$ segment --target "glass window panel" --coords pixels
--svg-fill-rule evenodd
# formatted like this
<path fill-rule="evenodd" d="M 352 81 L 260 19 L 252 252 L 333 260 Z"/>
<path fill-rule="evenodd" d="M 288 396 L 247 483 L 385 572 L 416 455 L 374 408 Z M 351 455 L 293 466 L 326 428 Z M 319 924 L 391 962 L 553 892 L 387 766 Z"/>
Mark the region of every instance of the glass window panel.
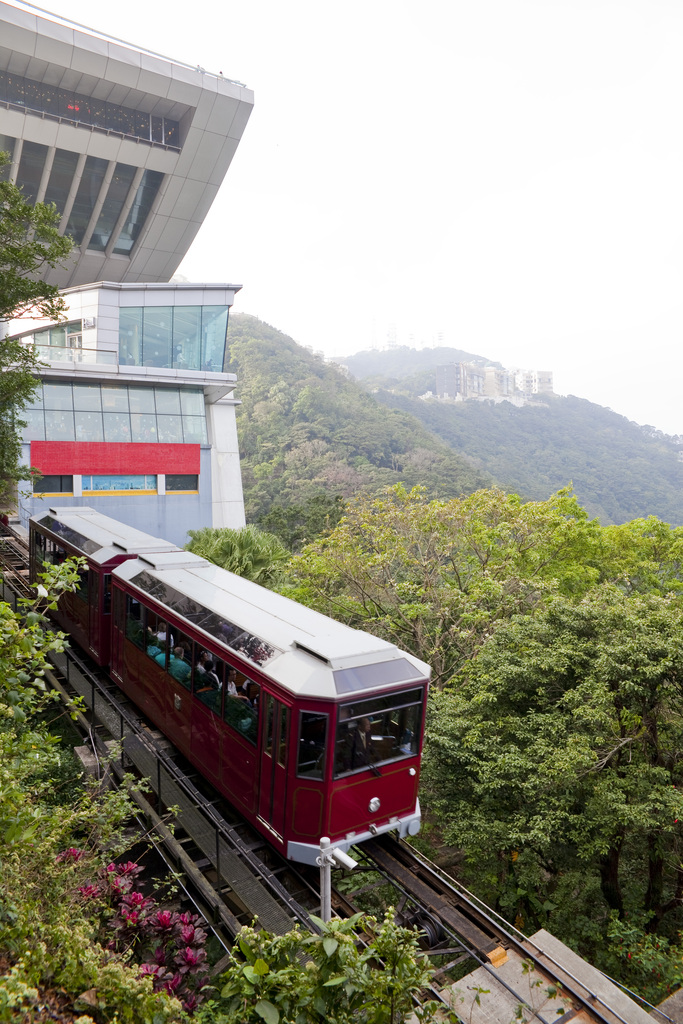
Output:
<path fill-rule="evenodd" d="M 131 641 L 140 649 L 145 649 L 145 642 L 142 607 L 138 601 L 129 595 L 126 595 L 126 637 Z"/>
<path fill-rule="evenodd" d="M 104 441 L 102 414 L 98 412 L 82 412 L 77 411 L 74 413 L 75 421 L 76 440 L 81 441 L 89 441 L 100 442 Z"/>
<path fill-rule="evenodd" d="M 196 661 L 193 676 L 193 683 L 195 696 L 214 712 L 221 715 L 222 692 L 225 669 L 223 661 L 207 651 L 201 651 Z"/>
<path fill-rule="evenodd" d="M 166 492 L 181 491 L 194 491 L 198 490 L 198 475 L 194 474 L 166 474 Z"/>
<path fill-rule="evenodd" d="M 20 414 L 20 418 L 26 425 L 21 429 L 22 436 L 25 441 L 40 440 L 45 440 L 45 433 L 44 414 L 42 409 L 23 409 Z"/>
<path fill-rule="evenodd" d="M 174 307 L 173 334 L 173 354 L 174 366 L 181 368 L 200 369 L 201 331 L 201 307 L 181 307 Z"/>
<path fill-rule="evenodd" d="M 147 443 L 156 442 L 158 439 L 156 417 L 154 414 L 141 414 L 131 413 L 131 420 L 132 442 Z"/>
<path fill-rule="evenodd" d="M 108 165 L 108 160 L 87 156 L 82 175 L 67 226 L 66 233 L 72 236 L 77 245 L 81 244 L 100 191 Z"/>
<path fill-rule="evenodd" d="M 326 742 L 328 721 L 328 714 L 313 712 L 300 712 L 299 739 L 297 757 L 297 775 L 310 778 L 322 779 L 324 775 Z"/>
<path fill-rule="evenodd" d="M 133 133 L 136 137 L 149 140 L 151 136 L 150 131 L 150 115 L 151 114 L 139 111 L 134 111 L 133 116 Z"/>
<path fill-rule="evenodd" d="M 416 754 L 421 727 L 421 716 L 423 696 L 422 688 L 347 704 L 340 706 L 335 747 L 335 778 L 370 765 L 388 762 Z"/>
<path fill-rule="evenodd" d="M 109 242 L 112 231 L 120 215 L 126 200 L 136 169 L 130 165 L 118 163 L 115 168 L 97 223 L 88 244 L 89 249 L 100 251 L 104 251 Z"/>
<path fill-rule="evenodd" d="M 7 73 L 7 100 L 22 106 L 24 105 L 24 98 L 25 80 L 21 76 L 11 73 Z"/>
<path fill-rule="evenodd" d="M 50 328 L 34 332 L 33 337 L 33 341 L 35 345 L 41 346 L 50 345 Z"/>
<path fill-rule="evenodd" d="M 60 214 L 64 211 L 78 162 L 78 153 L 57 149 L 55 155 L 45 196 L 44 203 L 55 203 Z"/>
<path fill-rule="evenodd" d="M 184 439 L 185 443 L 192 443 L 207 444 L 207 436 L 206 425 L 204 417 L 187 416 L 183 416 L 182 421 Z"/>
<path fill-rule="evenodd" d="M 223 370 L 228 320 L 228 306 L 204 306 L 202 310 L 202 369 L 210 371 L 219 372 Z"/>
<path fill-rule="evenodd" d="M 59 115 L 63 117 L 72 120 L 76 120 L 78 111 L 74 92 L 70 90 L 60 89 L 58 92 Z"/>
<path fill-rule="evenodd" d="M 64 348 L 67 344 L 67 325 L 63 324 L 52 326 L 49 332 L 49 344 L 54 347 L 59 347 Z M 36 334 L 36 344 L 44 342 L 38 342 Z"/>
<path fill-rule="evenodd" d="M 181 421 L 179 417 L 163 415 L 158 415 L 157 420 L 158 440 L 163 443 L 183 443 Z"/>
<path fill-rule="evenodd" d="M 39 384 L 29 402 L 27 402 L 26 409 L 43 409 L 43 390 L 42 385 Z"/>
<path fill-rule="evenodd" d="M 66 409 L 70 410 L 73 408 L 72 391 L 72 384 L 45 383 L 43 387 L 45 409 Z"/>
<path fill-rule="evenodd" d="M 102 398 L 102 407 L 105 412 L 128 412 L 129 408 L 128 391 L 126 387 L 114 387 L 103 386 L 101 390 Z"/>
<path fill-rule="evenodd" d="M 103 415 L 104 419 L 104 428 L 105 440 L 108 442 L 127 442 L 131 440 L 130 416 L 126 413 L 109 413 L 105 412 Z"/>
<path fill-rule="evenodd" d="M 167 307 L 153 307 L 145 308 L 143 314 L 143 365 L 171 368 L 172 316 L 172 307 Z"/>
<path fill-rule="evenodd" d="M 204 417 L 205 411 L 204 395 L 202 391 L 188 391 L 182 390 L 180 394 L 181 410 L 184 415 L 200 416 Z"/>
<path fill-rule="evenodd" d="M 179 147 L 180 143 L 179 138 L 179 123 L 166 118 L 164 118 L 164 129 L 165 141 L 167 145 Z"/>
<path fill-rule="evenodd" d="M 45 410 L 45 424 L 46 436 L 50 441 L 58 440 L 75 441 L 74 419 L 74 415 L 72 411 L 59 411 Z"/>
<path fill-rule="evenodd" d="M 162 143 L 164 142 L 163 129 L 163 118 L 152 114 L 151 121 L 151 135 L 153 142 Z"/>
<path fill-rule="evenodd" d="M 119 314 L 119 362 L 126 365 L 142 365 L 142 307 L 132 307 L 130 308 L 121 308 Z"/>
<path fill-rule="evenodd" d="M 169 389 L 156 388 L 155 391 L 157 413 L 180 415 L 180 401 L 179 392 L 175 390 Z"/>
<path fill-rule="evenodd" d="M 73 406 L 75 410 L 86 411 L 101 411 L 102 407 L 101 394 L 99 385 L 91 385 L 73 384 Z"/>
<path fill-rule="evenodd" d="M 73 493 L 73 477 L 65 475 L 46 475 L 33 478 L 33 493 Z"/>
<path fill-rule="evenodd" d="M 129 400 L 131 413 L 149 413 L 154 414 L 156 410 L 155 405 L 154 389 L 150 388 L 131 387 L 128 389 L 129 395 Z"/>
<path fill-rule="evenodd" d="M 126 255 L 131 251 L 144 225 L 163 179 L 163 173 L 155 171 L 146 170 L 143 175 L 126 221 L 117 240 L 113 251 L 117 254 Z"/>
<path fill-rule="evenodd" d="M 38 192 L 47 154 L 47 146 L 31 142 L 24 141 L 16 182 L 23 190 L 26 198 L 35 198 Z"/>

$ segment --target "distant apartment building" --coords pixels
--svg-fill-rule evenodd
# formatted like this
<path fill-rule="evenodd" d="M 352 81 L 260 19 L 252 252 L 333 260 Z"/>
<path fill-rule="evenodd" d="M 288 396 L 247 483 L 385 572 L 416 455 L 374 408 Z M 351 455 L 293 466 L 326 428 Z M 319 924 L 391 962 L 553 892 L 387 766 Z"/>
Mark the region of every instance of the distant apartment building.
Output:
<path fill-rule="evenodd" d="M 436 367 L 436 395 L 441 400 L 491 399 L 495 401 L 508 400 L 520 405 L 533 396 L 553 394 L 553 371 L 509 369 L 492 366 L 483 367 L 468 363 L 453 363 Z"/>
<path fill-rule="evenodd" d="M 485 372 L 481 366 L 461 362 L 438 366 L 436 383 L 437 395 L 441 398 L 459 399 L 479 397 L 484 393 L 485 381 Z"/>

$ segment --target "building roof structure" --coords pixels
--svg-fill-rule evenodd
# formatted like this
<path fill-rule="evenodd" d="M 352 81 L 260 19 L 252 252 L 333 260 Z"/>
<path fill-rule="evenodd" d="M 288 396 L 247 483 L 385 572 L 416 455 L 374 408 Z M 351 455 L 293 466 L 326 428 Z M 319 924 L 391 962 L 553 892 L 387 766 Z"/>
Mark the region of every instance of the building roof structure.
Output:
<path fill-rule="evenodd" d="M 244 131 L 253 106 L 253 93 L 241 84 L 119 41 L 16 0 L 0 0 L 0 149 L 11 152 L 10 176 L 33 201 L 55 202 L 61 216 L 60 230 L 73 236 L 76 246 L 68 265 L 50 272 L 46 281 L 61 288 L 103 280 L 115 282 L 163 282 L 171 279 L 205 218 L 223 180 Z"/>

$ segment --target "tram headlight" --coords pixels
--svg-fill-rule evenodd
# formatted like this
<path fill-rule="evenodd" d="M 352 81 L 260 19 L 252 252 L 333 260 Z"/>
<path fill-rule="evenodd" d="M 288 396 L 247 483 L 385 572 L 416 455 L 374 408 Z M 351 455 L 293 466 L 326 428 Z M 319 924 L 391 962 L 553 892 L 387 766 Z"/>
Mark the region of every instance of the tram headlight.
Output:
<path fill-rule="evenodd" d="M 380 808 L 381 804 L 379 797 L 374 797 L 370 800 L 368 808 L 369 812 L 373 813 L 377 812 Z"/>

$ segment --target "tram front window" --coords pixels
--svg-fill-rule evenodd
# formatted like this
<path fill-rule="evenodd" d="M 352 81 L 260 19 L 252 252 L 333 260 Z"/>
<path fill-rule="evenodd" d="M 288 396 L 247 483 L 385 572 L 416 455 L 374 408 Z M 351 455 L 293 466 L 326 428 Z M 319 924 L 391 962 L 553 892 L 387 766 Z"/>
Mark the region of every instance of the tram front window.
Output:
<path fill-rule="evenodd" d="M 423 695 L 422 688 L 370 699 L 355 701 L 340 705 L 336 732 L 334 777 L 338 778 L 370 766 L 378 765 L 416 755 L 420 736 Z"/>

